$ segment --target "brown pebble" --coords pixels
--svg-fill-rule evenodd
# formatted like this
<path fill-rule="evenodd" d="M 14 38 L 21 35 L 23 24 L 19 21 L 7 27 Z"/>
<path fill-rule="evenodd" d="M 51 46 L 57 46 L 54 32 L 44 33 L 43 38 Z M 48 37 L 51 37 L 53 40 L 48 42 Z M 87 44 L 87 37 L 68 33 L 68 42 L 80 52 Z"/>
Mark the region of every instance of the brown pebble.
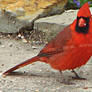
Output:
<path fill-rule="evenodd" d="M 4 64 L 0 65 L 3 66 L 4 66 Z"/>

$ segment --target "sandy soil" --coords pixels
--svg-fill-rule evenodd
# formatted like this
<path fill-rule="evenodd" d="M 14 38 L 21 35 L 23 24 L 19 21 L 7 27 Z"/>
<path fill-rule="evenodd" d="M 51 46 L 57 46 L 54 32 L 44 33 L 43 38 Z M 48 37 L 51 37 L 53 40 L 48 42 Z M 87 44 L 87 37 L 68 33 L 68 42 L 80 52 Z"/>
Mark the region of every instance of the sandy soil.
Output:
<path fill-rule="evenodd" d="M 87 80 L 73 80 L 71 77 L 75 75 L 69 71 L 64 71 L 62 75 L 57 71 L 53 69 L 48 65 L 44 63 L 38 62 L 35 63 L 30 65 L 26 66 L 23 68 L 17 70 L 13 73 L 4 78 L 2 77 L 0 77 L 0 92 L 92 92 L 92 60 L 90 59 L 88 63 L 83 67 L 79 69 L 75 70 L 79 73 L 80 76 L 87 78 Z M 17 64 L 21 63 L 20 62 L 30 58 L 34 56 L 39 52 L 42 47 L 38 47 L 38 45 L 36 49 L 32 49 L 32 46 L 28 43 L 24 43 L 21 41 L 17 41 L 13 39 L 0 39 L 0 72 L 2 72 Z"/>

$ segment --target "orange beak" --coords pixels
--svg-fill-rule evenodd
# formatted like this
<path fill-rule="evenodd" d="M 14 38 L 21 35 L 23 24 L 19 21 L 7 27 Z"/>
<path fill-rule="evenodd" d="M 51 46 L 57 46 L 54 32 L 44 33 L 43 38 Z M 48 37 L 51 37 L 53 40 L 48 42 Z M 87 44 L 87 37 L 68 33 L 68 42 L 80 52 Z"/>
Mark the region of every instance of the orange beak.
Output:
<path fill-rule="evenodd" d="M 81 27 L 85 27 L 86 25 L 86 21 L 82 18 L 80 18 L 79 21 L 78 26 Z"/>

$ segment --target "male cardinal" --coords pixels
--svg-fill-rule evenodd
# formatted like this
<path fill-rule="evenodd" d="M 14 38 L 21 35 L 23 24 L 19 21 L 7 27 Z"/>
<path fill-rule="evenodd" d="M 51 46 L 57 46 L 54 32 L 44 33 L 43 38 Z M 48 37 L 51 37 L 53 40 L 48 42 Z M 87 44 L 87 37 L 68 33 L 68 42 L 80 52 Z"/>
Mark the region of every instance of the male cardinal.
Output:
<path fill-rule="evenodd" d="M 80 75 L 79 77 L 78 74 L 73 70 L 76 68 L 80 67 L 85 64 L 86 64 L 90 57 L 91 57 L 92 53 L 92 20 L 91 13 L 89 9 L 89 4 L 87 3 L 85 3 L 80 9 L 77 14 L 77 18 L 75 19 L 73 23 L 66 27 L 53 39 L 42 49 L 38 55 L 21 63 L 22 64 L 19 64 L 8 70 L 3 73 L 3 75 L 6 75 L 15 70 L 25 66 L 34 62 L 39 61 L 47 63 L 53 68 L 60 71 L 60 72 L 66 70 L 72 70 L 72 72 L 77 76 L 75 77 L 80 79 Z"/>

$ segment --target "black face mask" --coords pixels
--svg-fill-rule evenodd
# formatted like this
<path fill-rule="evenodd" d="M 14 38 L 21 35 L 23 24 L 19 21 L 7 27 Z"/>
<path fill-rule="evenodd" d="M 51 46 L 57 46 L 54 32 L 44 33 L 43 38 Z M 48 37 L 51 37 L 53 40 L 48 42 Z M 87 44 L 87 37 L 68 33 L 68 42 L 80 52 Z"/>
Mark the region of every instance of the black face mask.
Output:
<path fill-rule="evenodd" d="M 89 17 L 78 17 L 77 18 L 76 31 L 79 33 L 84 33 L 84 34 L 88 33 L 89 29 Z M 80 27 L 78 26 L 79 20 L 81 18 L 83 18 L 86 22 L 86 26 L 82 27 Z"/>

